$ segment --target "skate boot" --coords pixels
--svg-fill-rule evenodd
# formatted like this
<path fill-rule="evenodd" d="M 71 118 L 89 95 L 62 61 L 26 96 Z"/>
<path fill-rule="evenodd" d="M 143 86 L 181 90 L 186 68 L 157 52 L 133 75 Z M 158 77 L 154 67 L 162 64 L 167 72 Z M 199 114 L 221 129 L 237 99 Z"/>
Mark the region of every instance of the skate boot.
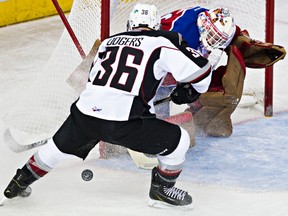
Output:
<path fill-rule="evenodd" d="M 11 199 L 18 196 L 25 197 L 30 196 L 32 190 L 30 189 L 32 188 L 28 186 L 31 184 L 36 180 L 37 180 L 33 175 L 32 173 L 28 174 L 27 173 L 31 171 L 25 172 L 24 173 L 23 169 L 18 169 L 15 176 L 13 178 L 7 187 L 4 191 L 4 195 L 9 199 Z"/>
<path fill-rule="evenodd" d="M 167 176 L 164 176 L 159 173 L 156 167 L 152 169 L 152 177 L 151 186 L 149 194 L 150 198 L 149 203 L 150 206 L 162 208 L 173 207 L 187 209 L 192 209 L 192 198 L 187 192 L 182 190 L 175 187 L 174 187 L 176 180 L 180 173 L 172 179 L 170 175 L 166 180 Z"/>

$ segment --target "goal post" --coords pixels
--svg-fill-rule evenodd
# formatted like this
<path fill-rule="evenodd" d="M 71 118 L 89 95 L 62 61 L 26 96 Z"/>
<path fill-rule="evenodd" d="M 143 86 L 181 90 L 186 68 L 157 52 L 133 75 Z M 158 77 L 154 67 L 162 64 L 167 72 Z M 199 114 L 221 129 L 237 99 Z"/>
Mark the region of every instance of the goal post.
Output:
<path fill-rule="evenodd" d="M 265 81 L 264 100 L 264 115 L 268 117 L 272 117 L 273 115 L 273 66 L 271 66 L 265 69 Z M 265 36 L 266 42 L 274 43 L 274 22 L 275 4 L 275 0 L 266 0 L 266 20 L 265 18 L 266 23 L 266 27 Z"/>
<path fill-rule="evenodd" d="M 110 35 L 110 0 L 101 0 L 102 9 L 101 10 L 101 28 L 100 37 L 101 41 L 102 41 Z"/>
<path fill-rule="evenodd" d="M 76 36 L 67 19 L 57 0 L 52 0 L 53 3 L 57 12 L 59 15 L 62 21 L 65 26 L 65 27 L 74 43 L 79 53 L 83 59 L 87 56 L 86 55 L 83 50 L 83 49 Z"/>

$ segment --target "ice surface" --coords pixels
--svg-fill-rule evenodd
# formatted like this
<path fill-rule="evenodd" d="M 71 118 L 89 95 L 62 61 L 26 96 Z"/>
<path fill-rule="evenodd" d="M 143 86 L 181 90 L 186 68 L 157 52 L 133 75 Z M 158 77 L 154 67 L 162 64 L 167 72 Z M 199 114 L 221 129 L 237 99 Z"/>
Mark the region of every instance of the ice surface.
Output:
<path fill-rule="evenodd" d="M 274 74 L 274 115 L 271 119 L 263 117 L 263 107 L 258 104 L 252 107 L 244 108 L 238 108 L 233 115 L 234 129 L 233 135 L 228 138 L 214 138 L 197 135 L 196 140 L 196 146 L 189 150 L 184 168 L 177 184 L 180 188 L 187 189 L 191 194 L 194 200 L 194 207 L 193 211 L 165 210 L 151 208 L 147 206 L 150 177 L 150 171 L 137 169 L 128 155 L 123 155 L 106 160 L 98 159 L 98 155 L 93 151 L 85 162 L 78 159 L 73 159 L 64 162 L 52 171 L 44 178 L 32 185 L 32 196 L 25 199 L 15 199 L 0 208 L 0 215 L 7 216 L 51 216 L 70 216 L 87 215 L 116 216 L 142 215 L 159 216 L 163 215 L 224 216 L 286 216 L 288 211 L 288 99 L 287 95 L 288 89 L 288 62 L 287 58 L 276 64 Z M 64 27 L 58 16 L 26 23 L 0 28 L 0 119 L 13 104 L 13 98 L 26 89 L 37 72 L 49 58 L 55 47 Z M 0 153 L 0 186 L 1 192 L 11 179 L 17 168 L 22 167 L 36 149 L 17 154 L 8 149 L 1 136 Z M 283 46 L 288 50 L 288 23 L 285 15 L 288 9 L 288 2 L 284 0 L 276 1 L 275 43 Z M 86 182 L 81 179 L 81 172 L 85 169 L 91 169 L 95 175 L 91 181 Z M 0 135 L 6 129 L 1 119 L 0 124 Z M 173 106 L 173 111 L 176 112 L 184 106 Z"/>

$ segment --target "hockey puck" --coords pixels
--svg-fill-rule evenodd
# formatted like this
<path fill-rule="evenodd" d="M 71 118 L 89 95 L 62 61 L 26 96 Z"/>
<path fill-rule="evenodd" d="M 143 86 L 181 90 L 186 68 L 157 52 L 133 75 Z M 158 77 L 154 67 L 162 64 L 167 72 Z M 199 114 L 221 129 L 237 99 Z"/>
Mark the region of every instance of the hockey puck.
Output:
<path fill-rule="evenodd" d="M 90 170 L 89 169 L 85 169 L 82 173 L 81 176 L 84 181 L 90 181 L 93 177 L 93 172 Z"/>

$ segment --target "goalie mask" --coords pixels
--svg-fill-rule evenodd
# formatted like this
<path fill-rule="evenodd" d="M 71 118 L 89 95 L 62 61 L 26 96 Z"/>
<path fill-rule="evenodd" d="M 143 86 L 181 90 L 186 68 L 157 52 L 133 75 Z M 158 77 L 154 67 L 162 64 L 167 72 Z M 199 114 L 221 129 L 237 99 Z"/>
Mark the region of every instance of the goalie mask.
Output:
<path fill-rule="evenodd" d="M 127 22 L 127 31 L 131 31 L 135 28 L 140 27 L 147 27 L 151 29 L 158 30 L 160 29 L 160 17 L 159 13 L 157 9 L 154 5 L 145 4 L 141 4 L 137 3 L 130 14 L 129 20 Z"/>
<path fill-rule="evenodd" d="M 221 48 L 225 49 L 231 41 L 236 31 L 236 27 L 234 23 L 234 19 L 232 18 L 229 10 L 225 8 L 215 8 L 217 9 L 212 9 L 208 11 L 202 12 L 198 15 L 197 24 L 200 35 L 200 39 L 205 47 L 210 50 L 217 48 Z"/>

